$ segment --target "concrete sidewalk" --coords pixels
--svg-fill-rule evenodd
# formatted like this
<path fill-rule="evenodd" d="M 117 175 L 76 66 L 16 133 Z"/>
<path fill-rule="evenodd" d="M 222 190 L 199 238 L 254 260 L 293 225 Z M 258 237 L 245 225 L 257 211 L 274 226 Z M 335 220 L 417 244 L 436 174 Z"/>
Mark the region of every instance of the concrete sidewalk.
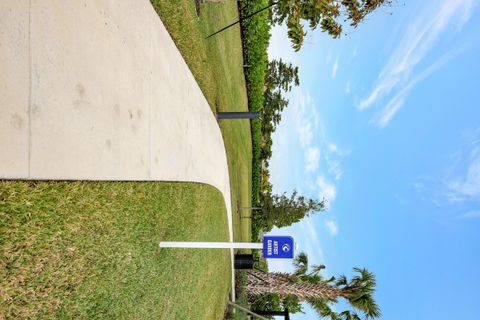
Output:
<path fill-rule="evenodd" d="M 86 0 L 82 1 L 48 0 L 2 0 L 0 4 L 0 178 L 16 179 L 131 180 L 193 181 L 209 184 L 219 189 L 223 194 L 227 211 L 230 242 L 233 238 L 229 177 L 225 148 L 218 124 L 194 78 L 149 1 L 145 0 Z"/>

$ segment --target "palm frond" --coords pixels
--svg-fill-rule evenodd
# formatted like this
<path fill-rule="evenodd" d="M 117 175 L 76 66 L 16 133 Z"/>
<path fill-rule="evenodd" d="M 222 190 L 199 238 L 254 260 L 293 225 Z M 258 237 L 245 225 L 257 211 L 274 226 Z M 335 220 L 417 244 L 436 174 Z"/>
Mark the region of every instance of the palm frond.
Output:
<path fill-rule="evenodd" d="M 335 284 L 337 285 L 335 286 L 346 286 L 348 283 L 347 279 L 345 275 L 341 275 L 338 279 Z"/>
<path fill-rule="evenodd" d="M 321 282 L 322 280 L 321 276 L 316 274 L 310 274 L 303 277 L 302 278 L 303 281 L 306 282 L 314 284 L 317 284 Z"/>
<path fill-rule="evenodd" d="M 300 252 L 297 256 L 293 261 L 293 264 L 295 268 L 294 274 L 298 276 L 304 275 L 307 273 L 308 269 L 308 257 L 304 252 Z"/>
<path fill-rule="evenodd" d="M 339 314 L 339 315 L 342 320 L 361 320 L 361 318 L 354 312 L 348 311 L 344 311 Z"/>
<path fill-rule="evenodd" d="M 332 320 L 337 320 L 339 319 L 339 315 L 333 311 L 328 303 L 328 301 L 324 299 L 308 299 L 307 301 L 310 305 L 317 313 L 321 318 L 328 318 Z"/>
<path fill-rule="evenodd" d="M 344 285 L 343 289 L 346 293 L 345 297 L 353 307 L 363 312 L 367 318 L 378 318 L 381 314 L 379 307 L 375 301 L 373 295 L 375 291 L 376 284 L 375 275 L 367 270 L 367 269 L 354 268 L 352 269 L 359 274 L 355 275 L 347 285 Z"/>
<path fill-rule="evenodd" d="M 322 270 L 326 268 L 325 267 L 322 263 L 321 265 L 313 265 L 311 268 L 311 273 L 310 271 L 309 276 L 314 276 L 319 279 L 318 280 L 316 283 L 320 282 L 323 278 L 320 273 L 321 273 Z"/>
<path fill-rule="evenodd" d="M 325 265 L 321 264 L 322 265 L 313 265 L 312 268 L 312 273 L 317 274 L 319 274 L 322 270 L 326 268 Z"/>
<path fill-rule="evenodd" d="M 372 295 L 370 294 L 365 294 L 353 299 L 349 299 L 350 304 L 355 308 L 363 312 L 367 318 L 371 318 L 372 319 L 377 318 L 381 316 L 381 312 L 378 305 L 377 304 L 374 300 Z"/>
<path fill-rule="evenodd" d="M 323 282 L 327 284 L 332 284 L 330 283 L 335 282 L 336 279 L 333 275 L 332 277 L 326 280 L 323 280 Z"/>
<path fill-rule="evenodd" d="M 366 269 L 365 268 L 361 269 L 359 268 L 353 268 L 353 270 L 360 274 L 353 277 L 351 282 L 355 283 L 356 284 L 369 284 L 369 285 L 374 287 L 376 284 L 376 282 L 374 274 L 370 272 Z"/>

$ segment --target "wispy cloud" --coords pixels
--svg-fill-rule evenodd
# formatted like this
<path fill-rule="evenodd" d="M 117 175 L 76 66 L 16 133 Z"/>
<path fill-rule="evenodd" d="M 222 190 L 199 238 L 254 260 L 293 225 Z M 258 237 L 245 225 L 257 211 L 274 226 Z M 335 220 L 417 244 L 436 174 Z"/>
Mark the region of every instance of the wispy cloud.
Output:
<path fill-rule="evenodd" d="M 441 173 L 419 176 L 413 186 L 423 201 L 430 201 L 438 207 L 452 206 L 456 211 L 465 212 L 459 217 L 475 217 L 480 208 L 480 127 L 475 130 L 471 131 L 465 133 L 465 141 L 456 151 L 448 155 L 448 160 L 449 164 L 443 169 Z"/>
<path fill-rule="evenodd" d="M 480 199 L 480 147 L 475 147 L 471 152 L 468 161 L 468 167 L 465 173 L 461 176 L 455 179 L 448 184 L 448 187 L 451 192 L 452 196 L 459 200 L 468 199 Z"/>
<path fill-rule="evenodd" d="M 290 106 L 294 119 L 294 128 L 303 156 L 305 176 L 303 186 L 307 186 L 310 193 L 317 194 L 321 198 L 326 197 L 329 201 L 330 206 L 335 199 L 337 192 L 337 187 L 343 174 L 341 162 L 343 157 L 347 156 L 350 152 L 339 146 L 327 138 L 325 128 L 315 107 L 315 102 L 308 93 L 296 88 L 293 92 L 293 97 L 289 100 L 294 103 Z M 320 175 L 316 172 L 322 168 L 322 172 Z"/>
<path fill-rule="evenodd" d="M 335 154 L 342 157 L 350 154 L 350 150 L 346 150 L 341 148 L 337 145 L 333 143 L 329 143 L 331 144 L 328 144 L 328 150 L 333 154 Z"/>
<path fill-rule="evenodd" d="M 307 172 L 311 172 L 316 170 L 318 168 L 320 157 L 320 152 L 319 148 L 315 147 L 309 147 L 305 152 L 305 160 L 306 164 L 305 169 Z"/>
<path fill-rule="evenodd" d="M 347 81 L 345 89 L 345 94 L 349 95 L 351 92 L 351 85 L 350 81 Z"/>
<path fill-rule="evenodd" d="M 326 180 L 323 175 L 322 175 L 317 178 L 317 185 L 319 189 L 319 195 L 320 199 L 325 198 L 328 200 L 329 206 L 335 200 L 336 196 L 336 187 L 331 183 Z"/>
<path fill-rule="evenodd" d="M 295 91 L 295 102 L 293 106 L 295 114 L 296 126 L 296 130 L 298 134 L 299 140 L 302 147 L 307 147 L 311 145 L 314 135 L 314 128 L 315 124 L 312 123 L 311 118 L 306 115 L 306 108 L 311 106 L 311 98 L 308 93 L 306 94 L 301 90 L 297 88 Z"/>
<path fill-rule="evenodd" d="M 330 235 L 334 236 L 338 235 L 339 230 L 336 222 L 332 220 L 326 220 L 325 222 L 325 226 L 326 226 L 330 234 Z"/>
<path fill-rule="evenodd" d="M 429 6 L 429 11 L 436 12 L 430 17 L 423 12 L 407 31 L 385 66 L 379 75 L 377 83 L 368 96 L 357 105 L 358 110 L 364 110 L 374 105 L 385 97 L 388 99 L 386 106 L 376 118 L 375 123 L 381 127 L 385 126 L 403 106 L 406 96 L 418 82 L 424 79 L 451 59 L 452 54 L 448 54 L 418 73 L 417 68 L 430 56 L 433 50 L 446 31 L 454 29 L 458 32 L 468 21 L 474 5 L 474 0 L 444 0 L 437 11 Z M 394 92 L 392 97 L 387 96 Z"/>
<path fill-rule="evenodd" d="M 325 264 L 325 256 L 323 248 L 322 248 L 317 229 L 315 228 L 313 223 L 310 221 L 303 220 L 299 226 L 305 231 L 305 234 L 308 240 L 308 244 L 306 246 L 306 251 L 309 257 L 315 256 L 319 258 L 319 263 Z"/>
<path fill-rule="evenodd" d="M 337 145 L 333 143 L 330 143 L 328 146 L 329 150 L 334 153 L 340 152 L 339 151 L 339 149 Z"/>
<path fill-rule="evenodd" d="M 480 218 L 480 210 L 478 211 L 469 211 L 465 213 L 460 216 L 462 218 L 468 219 L 475 218 Z"/>
<path fill-rule="evenodd" d="M 313 99 L 308 95 L 299 90 L 295 100 L 297 101 L 295 114 L 298 139 L 302 148 L 303 148 L 305 165 L 305 172 L 314 173 L 320 166 L 321 162 L 325 170 L 321 175 L 317 176 L 316 181 L 313 182 L 314 188 L 318 190 L 318 194 L 320 199 L 324 197 L 328 200 L 329 206 L 333 203 L 337 194 L 337 189 L 336 185 L 340 182 L 343 172 L 341 164 L 341 159 L 351 153 L 341 148 L 336 144 L 327 139 L 324 128 L 313 105 Z"/>
<path fill-rule="evenodd" d="M 331 73 L 332 79 L 335 79 L 337 73 L 339 61 L 339 60 L 338 56 L 334 63 L 332 69 L 332 75 Z"/>
<path fill-rule="evenodd" d="M 426 78 L 435 71 L 440 68 L 446 64 L 456 56 L 464 48 L 461 47 L 454 50 L 450 51 L 437 60 L 427 68 L 421 72 L 406 84 L 398 93 L 393 96 L 388 103 L 374 119 L 375 124 L 380 127 L 385 127 L 390 121 L 393 117 L 403 105 L 408 94 L 416 84 Z"/>
<path fill-rule="evenodd" d="M 325 160 L 328 167 L 328 172 L 333 176 L 334 180 L 338 182 L 341 178 L 343 174 L 343 171 L 340 165 L 340 162 L 335 160 L 333 160 L 329 157 L 326 157 Z"/>
<path fill-rule="evenodd" d="M 310 145 L 313 139 L 314 135 L 312 130 L 312 126 L 311 122 L 307 121 L 305 121 L 302 125 L 298 127 L 299 140 L 302 146 L 305 147 Z"/>
<path fill-rule="evenodd" d="M 335 165 L 330 160 L 331 155 L 343 156 L 342 151 L 338 146 L 333 143 L 327 141 L 323 127 L 320 122 L 320 118 L 314 106 L 314 102 L 310 95 L 297 88 L 295 98 L 296 103 L 293 107 L 295 111 L 296 123 L 296 129 L 299 141 L 304 153 L 305 169 L 306 172 L 312 172 L 318 169 L 322 154 L 321 149 L 325 150 L 323 157 L 330 168 L 333 164 L 335 167 L 335 173 L 341 169 L 338 160 Z"/>

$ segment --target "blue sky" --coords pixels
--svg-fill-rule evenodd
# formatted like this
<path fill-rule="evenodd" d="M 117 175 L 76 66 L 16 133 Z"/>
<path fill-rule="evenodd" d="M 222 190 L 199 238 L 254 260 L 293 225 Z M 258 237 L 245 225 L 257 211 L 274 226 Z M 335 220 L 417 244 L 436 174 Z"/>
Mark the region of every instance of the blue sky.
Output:
<path fill-rule="evenodd" d="M 283 27 L 273 29 L 269 55 L 271 60 L 281 58 L 299 66 L 301 85 L 288 94 L 290 102 L 274 135 L 273 155 L 270 162 L 271 178 L 275 193 L 290 192 L 295 189 L 306 196 L 329 199 L 329 211 L 306 219 L 291 227 L 272 232 L 295 235 L 300 250 L 307 252 L 312 264 L 325 263 L 327 275 L 350 274 L 352 266 L 365 267 L 377 274 L 378 287 L 377 298 L 385 319 L 480 319 L 479 301 L 480 269 L 480 80 L 480 0 L 442 0 L 410 1 L 396 7 L 380 10 L 355 30 L 347 30 L 348 36 L 333 40 L 318 31 L 309 31 L 304 46 L 298 54 L 292 50 Z M 291 262 L 282 260 L 269 263 L 272 270 L 291 271 Z M 307 315 L 295 315 L 292 319 L 318 319 L 307 307 Z"/>

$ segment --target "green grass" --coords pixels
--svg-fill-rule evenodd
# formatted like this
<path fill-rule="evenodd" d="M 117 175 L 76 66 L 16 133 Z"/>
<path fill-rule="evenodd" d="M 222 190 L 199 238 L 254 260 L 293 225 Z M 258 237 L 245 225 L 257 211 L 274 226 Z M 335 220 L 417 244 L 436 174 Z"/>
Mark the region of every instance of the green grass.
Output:
<path fill-rule="evenodd" d="M 200 17 L 196 16 L 194 0 L 173 1 L 169 0 L 153 0 L 152 4 L 172 37 L 207 99 L 213 112 L 220 111 L 248 111 L 248 103 L 245 79 L 243 71 L 243 51 L 239 25 L 208 39 L 204 39 L 210 34 L 239 19 L 237 1 L 227 0 L 223 3 L 209 3 L 201 4 Z M 252 145 L 251 140 L 250 124 L 248 120 L 221 121 L 220 125 L 226 147 L 229 166 L 235 241 L 251 241 L 251 230 L 250 219 L 242 219 L 236 212 L 237 202 L 242 206 L 250 206 L 251 200 Z"/>
<path fill-rule="evenodd" d="M 220 191 L 207 185 L 184 183 L 14 182 L 2 181 L 0 185 L 0 233 L 1 255 L 0 264 L 1 295 L 0 318 L 70 318 L 191 319 L 217 319 L 222 317 L 230 285 L 230 258 L 228 250 L 213 250 L 209 252 L 187 249 L 159 249 L 159 240 L 201 240 L 224 241 L 228 239 L 224 201 Z"/>

